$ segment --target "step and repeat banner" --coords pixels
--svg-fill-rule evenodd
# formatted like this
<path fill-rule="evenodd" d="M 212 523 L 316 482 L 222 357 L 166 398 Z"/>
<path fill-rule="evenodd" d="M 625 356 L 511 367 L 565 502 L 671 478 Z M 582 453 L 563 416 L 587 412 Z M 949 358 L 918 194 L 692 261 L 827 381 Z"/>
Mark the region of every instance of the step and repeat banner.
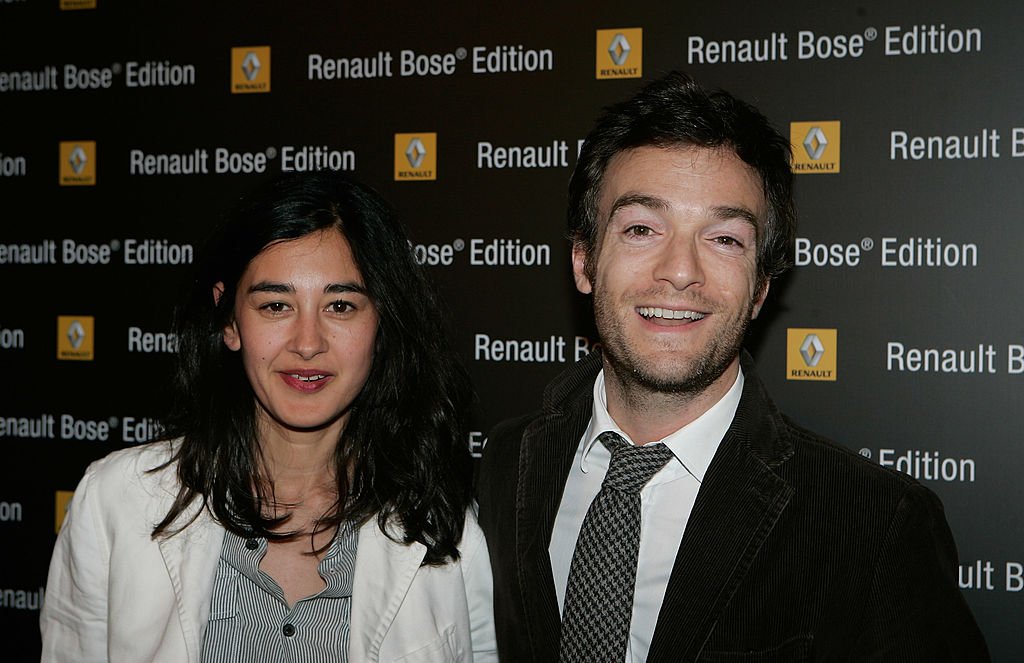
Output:
<path fill-rule="evenodd" d="M 90 460 L 158 435 L 176 343 L 170 321 L 210 228 L 242 193 L 273 173 L 328 168 L 350 171 L 388 197 L 409 227 L 416 255 L 442 291 L 452 322 L 453 338 L 479 393 L 467 445 L 479 456 L 494 423 L 537 406 L 544 383 L 595 347 L 588 302 L 573 289 L 565 227 L 566 185 L 581 142 L 601 109 L 669 70 L 680 69 L 757 105 L 792 140 L 800 225 L 795 270 L 776 285 L 748 344 L 776 401 L 790 416 L 884 466 L 914 476 L 940 495 L 960 549 L 959 581 L 998 662 L 1024 661 L 1024 501 L 1021 421 L 1024 405 L 1024 71 L 1024 6 L 1012 0 L 990 3 L 795 2 L 755 3 L 560 3 L 509 12 L 468 3 L 281 3 L 143 3 L 100 0 L 0 0 L 0 279 L 5 291 L 0 314 L 0 529 L 5 564 L 0 565 L 0 659 L 29 661 L 39 657 L 38 618 L 49 555 L 70 494 Z"/>

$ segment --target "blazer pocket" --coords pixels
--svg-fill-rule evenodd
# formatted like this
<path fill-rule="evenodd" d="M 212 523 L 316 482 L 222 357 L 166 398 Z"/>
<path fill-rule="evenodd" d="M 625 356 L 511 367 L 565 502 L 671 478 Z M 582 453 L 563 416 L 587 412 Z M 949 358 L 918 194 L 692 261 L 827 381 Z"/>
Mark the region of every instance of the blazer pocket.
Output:
<path fill-rule="evenodd" d="M 456 656 L 453 643 L 454 631 L 455 627 L 450 625 L 437 640 L 393 660 L 393 663 L 459 663 L 461 659 Z"/>
<path fill-rule="evenodd" d="M 813 636 L 795 636 L 776 646 L 764 650 L 741 652 L 713 651 L 702 652 L 697 659 L 699 663 L 797 663 L 813 661 L 813 654 L 812 650 Z"/>

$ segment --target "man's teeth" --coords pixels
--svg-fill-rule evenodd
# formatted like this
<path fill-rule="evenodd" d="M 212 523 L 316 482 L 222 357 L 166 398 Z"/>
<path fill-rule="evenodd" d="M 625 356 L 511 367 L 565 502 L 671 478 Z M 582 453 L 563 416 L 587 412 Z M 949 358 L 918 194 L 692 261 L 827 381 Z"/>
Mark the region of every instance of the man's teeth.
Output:
<path fill-rule="evenodd" d="M 646 318 L 681 319 L 699 320 L 705 317 L 706 314 L 690 310 L 676 310 L 653 307 L 638 307 L 638 311 L 640 315 Z"/>
<path fill-rule="evenodd" d="M 306 376 L 295 374 L 291 374 L 291 378 L 292 377 L 300 381 L 307 382 L 312 382 L 321 380 L 326 378 L 326 375 L 321 374 Z"/>

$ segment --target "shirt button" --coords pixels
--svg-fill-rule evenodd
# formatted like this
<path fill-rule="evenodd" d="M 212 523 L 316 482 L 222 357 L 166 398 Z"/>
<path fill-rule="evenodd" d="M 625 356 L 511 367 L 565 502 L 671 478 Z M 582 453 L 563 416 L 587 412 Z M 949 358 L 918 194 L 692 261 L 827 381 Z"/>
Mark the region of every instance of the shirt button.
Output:
<path fill-rule="evenodd" d="M 296 629 L 292 624 L 288 623 L 283 626 L 282 630 L 284 637 L 291 637 L 295 635 Z"/>
<path fill-rule="evenodd" d="M 254 539 L 247 539 L 245 543 L 246 549 L 252 551 L 256 550 L 259 546 L 258 540 Z"/>

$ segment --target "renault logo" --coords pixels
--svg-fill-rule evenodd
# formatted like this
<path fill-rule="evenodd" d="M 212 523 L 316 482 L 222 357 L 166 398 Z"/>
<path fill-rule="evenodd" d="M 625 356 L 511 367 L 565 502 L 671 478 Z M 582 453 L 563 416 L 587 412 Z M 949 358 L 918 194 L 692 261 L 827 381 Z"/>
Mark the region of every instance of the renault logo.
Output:
<path fill-rule="evenodd" d="M 71 153 L 69 160 L 70 165 L 73 171 L 76 175 L 80 175 L 88 160 L 87 155 L 81 146 L 75 146 Z"/>
<path fill-rule="evenodd" d="M 813 368 L 819 363 L 824 353 L 824 347 L 818 336 L 812 333 L 807 335 L 800 347 L 800 352 L 807 366 Z"/>
<path fill-rule="evenodd" d="M 623 33 L 617 33 L 614 37 L 608 49 L 609 55 L 616 66 L 622 66 L 627 60 L 631 50 L 631 46 Z"/>
<path fill-rule="evenodd" d="M 410 142 L 405 152 L 405 154 L 412 168 L 419 168 L 427 152 L 420 138 L 414 137 Z"/>
<path fill-rule="evenodd" d="M 80 322 L 76 320 L 71 323 L 68 328 L 67 337 L 73 349 L 79 349 L 85 337 L 85 331 Z"/>
<path fill-rule="evenodd" d="M 242 70 L 245 76 L 248 81 L 253 81 L 258 74 L 261 67 L 260 61 L 255 52 L 249 50 L 244 59 L 242 65 Z"/>
<path fill-rule="evenodd" d="M 812 126 L 808 132 L 803 142 L 803 145 L 809 157 L 815 161 L 819 160 L 828 144 L 828 140 L 819 126 Z"/>

